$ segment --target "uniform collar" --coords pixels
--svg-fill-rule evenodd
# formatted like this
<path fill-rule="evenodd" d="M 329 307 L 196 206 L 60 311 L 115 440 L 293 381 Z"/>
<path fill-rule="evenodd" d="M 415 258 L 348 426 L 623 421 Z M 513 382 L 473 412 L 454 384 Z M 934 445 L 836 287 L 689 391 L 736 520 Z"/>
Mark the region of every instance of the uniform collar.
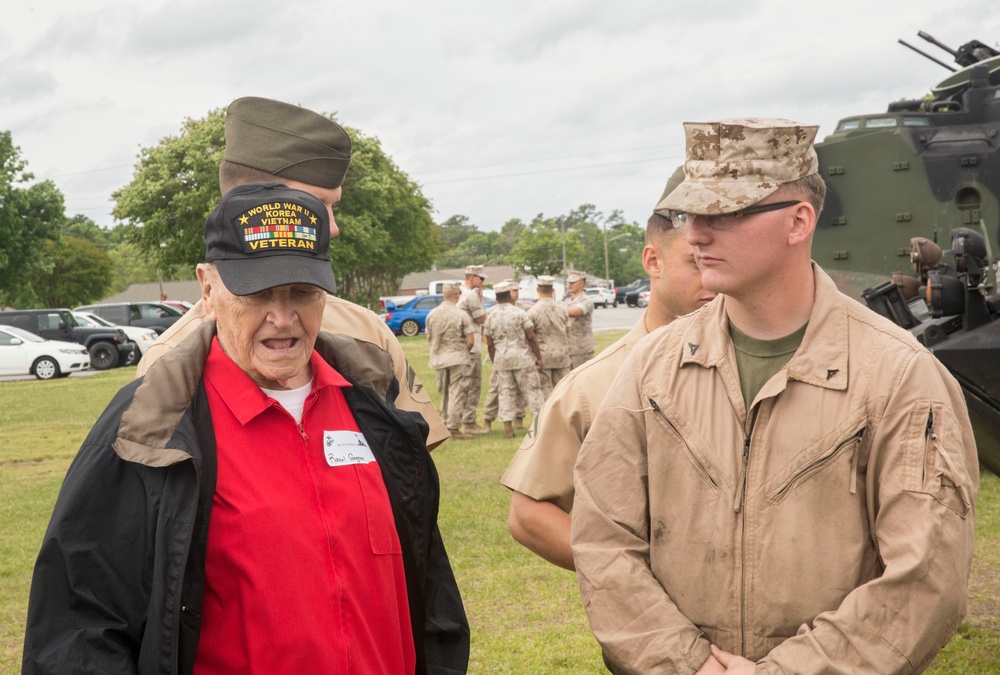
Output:
<path fill-rule="evenodd" d="M 815 283 L 815 297 L 807 328 L 801 344 L 786 366 L 787 378 L 834 390 L 846 390 L 848 385 L 848 324 L 846 299 L 839 291 L 830 277 L 814 262 L 812 266 Z M 717 301 L 710 303 L 701 311 L 695 314 L 692 321 L 686 329 L 681 342 L 681 365 L 696 364 L 705 367 L 717 367 L 726 359 L 735 358 L 728 328 L 728 315 L 725 296 L 720 295 Z M 777 393 L 762 390 L 761 395 Z"/>

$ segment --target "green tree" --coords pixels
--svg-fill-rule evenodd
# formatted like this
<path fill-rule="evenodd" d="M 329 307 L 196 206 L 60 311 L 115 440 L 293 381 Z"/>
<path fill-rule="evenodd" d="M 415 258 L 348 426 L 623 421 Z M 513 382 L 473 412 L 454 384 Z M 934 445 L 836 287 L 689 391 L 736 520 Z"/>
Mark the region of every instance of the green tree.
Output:
<path fill-rule="evenodd" d="M 93 302 L 105 297 L 113 277 L 112 260 L 108 253 L 87 239 L 76 236 L 65 236 L 56 241 L 46 242 L 52 267 L 47 271 L 37 275 L 31 282 L 37 297 L 45 307 L 72 307 Z"/>
<path fill-rule="evenodd" d="M 113 214 L 116 219 L 130 226 L 127 230 L 128 239 L 139 248 L 156 269 L 167 271 L 176 265 L 191 268 L 204 259 L 204 221 L 220 198 L 218 171 L 225 145 L 224 111 L 216 108 L 200 119 L 185 118 L 180 135 L 164 137 L 156 146 L 141 149 L 131 182 L 111 195 L 115 202 Z"/>
<path fill-rule="evenodd" d="M 338 285 L 338 294 L 361 304 L 374 305 L 380 296 L 397 293 L 402 277 L 409 273 L 429 269 L 441 248 L 438 232 L 430 214 L 430 204 L 420 190 L 383 150 L 377 138 L 365 136 L 359 131 L 347 127 L 353 145 L 351 166 L 345 179 L 342 202 L 336 216 L 341 233 L 331 244 L 330 255 Z"/>
<path fill-rule="evenodd" d="M 344 196 L 336 216 L 342 234 L 331 243 L 331 258 L 340 296 L 365 304 L 374 304 L 379 296 L 395 293 L 404 274 L 429 268 L 440 248 L 439 237 L 430 214 L 430 205 L 418 187 L 384 152 L 378 140 L 347 127 L 354 143 L 353 159 L 344 184 Z M 114 193 L 114 217 L 130 226 L 128 238 L 166 277 L 180 269 L 189 271 L 204 258 L 204 221 L 219 199 L 218 169 L 224 150 L 224 110 L 218 109 L 199 119 L 185 119 L 180 134 L 162 139 L 156 146 L 141 150 L 131 183 Z"/>
<path fill-rule="evenodd" d="M 31 276 L 46 271 L 50 266 L 47 243 L 58 239 L 60 225 L 65 221 L 63 194 L 49 180 L 27 185 L 34 177 L 27 169 L 27 163 L 20 158 L 20 149 L 14 145 L 10 131 L 2 131 L 0 135 L 0 305 L 29 306 L 40 302 L 30 284 L 26 282 Z"/>
<path fill-rule="evenodd" d="M 479 232 L 478 228 L 470 222 L 467 216 L 457 214 L 450 217 L 438 226 L 440 240 L 445 250 L 450 250 L 455 249 L 462 245 L 470 236 Z"/>
<path fill-rule="evenodd" d="M 509 263 L 518 269 L 529 271 L 532 275 L 547 274 L 560 274 L 563 270 L 563 252 L 565 243 L 566 259 L 568 263 L 581 258 L 584 254 L 584 247 L 579 233 L 573 230 L 562 231 L 560 219 L 545 219 L 540 213 L 530 224 L 519 231 L 517 241 L 508 257 Z"/>

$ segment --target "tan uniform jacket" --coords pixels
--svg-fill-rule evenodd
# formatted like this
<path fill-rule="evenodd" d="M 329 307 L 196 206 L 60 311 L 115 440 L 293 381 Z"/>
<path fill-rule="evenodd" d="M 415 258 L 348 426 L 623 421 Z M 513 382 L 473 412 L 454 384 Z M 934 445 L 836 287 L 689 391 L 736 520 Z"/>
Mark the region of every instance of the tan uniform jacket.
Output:
<path fill-rule="evenodd" d="M 979 481 L 976 448 L 962 393 L 951 374 L 908 333 L 838 292 L 828 276 L 814 266 L 817 288 L 814 306 L 802 344 L 789 363 L 763 386 L 746 415 L 728 330 L 725 296 L 653 333 L 635 347 L 615 381 L 582 448 L 576 468 L 572 544 L 582 597 L 593 631 L 610 659 L 630 673 L 693 673 L 709 657 L 709 642 L 758 662 L 758 673 L 919 673 L 953 634 L 964 614 L 973 543 L 973 511 Z"/>
<path fill-rule="evenodd" d="M 562 368 L 569 368 L 571 364 L 568 348 L 567 326 L 568 318 L 565 308 L 558 304 L 551 298 L 544 298 L 539 300 L 527 310 L 533 323 L 536 336 L 542 356 L 543 368 L 549 369 Z"/>
<path fill-rule="evenodd" d="M 389 354 L 396 379 L 399 383 L 399 393 L 394 402 L 397 408 L 419 413 L 430 426 L 426 445 L 431 449 L 450 437 L 445 425 L 412 367 L 408 364 L 398 341 L 384 322 L 374 312 L 334 296 L 328 294 L 321 329 L 330 333 L 347 335 L 375 345 Z M 154 361 L 173 348 L 196 329 L 207 318 L 200 300 L 196 305 L 159 337 L 155 343 L 148 348 L 137 369 L 137 377 L 143 375 Z"/>
<path fill-rule="evenodd" d="M 434 369 L 442 369 L 469 363 L 469 348 L 466 341 L 467 335 L 478 333 L 478 328 L 467 313 L 457 307 L 455 303 L 443 302 L 428 314 L 426 320 L 426 330 L 429 347 L 430 367 Z"/>
<path fill-rule="evenodd" d="M 600 405 L 631 348 L 647 334 L 644 313 L 630 332 L 601 352 L 598 356 L 571 372 L 558 383 L 545 403 L 536 422 L 525 436 L 518 450 L 501 479 L 502 485 L 540 501 L 551 501 L 568 513 L 572 510 L 574 497 L 573 470 L 579 451 Z"/>

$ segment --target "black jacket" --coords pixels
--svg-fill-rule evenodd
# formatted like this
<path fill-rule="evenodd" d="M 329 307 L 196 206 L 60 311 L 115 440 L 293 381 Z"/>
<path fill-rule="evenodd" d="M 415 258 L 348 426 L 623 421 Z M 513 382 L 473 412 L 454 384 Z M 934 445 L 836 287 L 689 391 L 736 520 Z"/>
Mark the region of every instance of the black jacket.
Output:
<path fill-rule="evenodd" d="M 145 377 L 121 389 L 94 426 L 67 473 L 35 566 L 30 596 L 22 667 L 24 673 L 191 673 L 197 648 L 204 581 L 204 562 L 216 467 L 214 432 L 201 377 L 215 324 L 207 323 L 152 367 Z M 470 633 L 461 599 L 437 526 L 439 479 L 425 444 L 427 426 L 420 417 L 391 406 L 398 384 L 384 379 L 383 353 L 344 336 L 320 335 L 315 348 L 355 386 L 344 389 L 345 397 L 382 471 L 402 549 L 418 674 L 452 675 L 467 670 Z"/>

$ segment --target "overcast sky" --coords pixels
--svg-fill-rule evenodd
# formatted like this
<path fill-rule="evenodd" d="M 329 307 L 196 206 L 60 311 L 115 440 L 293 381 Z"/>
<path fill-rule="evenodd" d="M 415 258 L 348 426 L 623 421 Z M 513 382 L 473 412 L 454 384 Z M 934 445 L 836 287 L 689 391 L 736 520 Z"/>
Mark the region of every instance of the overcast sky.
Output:
<path fill-rule="evenodd" d="M 111 193 L 130 181 L 139 150 L 179 131 L 184 117 L 198 118 L 242 95 L 266 96 L 337 114 L 340 121 L 375 137 L 432 201 L 437 221 L 462 213 L 483 230 L 497 229 L 510 217 L 556 216 L 587 202 L 643 223 L 669 175 L 683 158 L 682 122 L 741 116 L 777 116 L 819 125 L 822 139 L 842 116 L 883 111 L 890 100 L 919 97 L 949 73 L 895 42 L 900 37 L 951 63 L 950 56 L 916 37 L 922 29 L 954 48 L 974 38 L 995 47 L 1000 39 L 1000 16 L 995 0 L 816 0 L 812 2 L 540 0 L 402 2 L 382 0 L 288 0 L 279 3 L 254 0 L 26 0 L 5 5 L 0 31 L 0 129 L 9 130 L 37 179 L 52 179 L 65 195 L 67 215 L 82 214 L 110 226 Z"/>

